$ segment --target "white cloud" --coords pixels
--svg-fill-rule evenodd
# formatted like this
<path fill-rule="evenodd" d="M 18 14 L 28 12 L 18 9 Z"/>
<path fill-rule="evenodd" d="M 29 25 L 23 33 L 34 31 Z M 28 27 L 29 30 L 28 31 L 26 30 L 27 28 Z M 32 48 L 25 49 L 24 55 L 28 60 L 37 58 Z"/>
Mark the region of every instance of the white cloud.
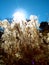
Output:
<path fill-rule="evenodd" d="M 30 20 L 35 20 L 39 18 L 35 15 L 30 15 Z"/>

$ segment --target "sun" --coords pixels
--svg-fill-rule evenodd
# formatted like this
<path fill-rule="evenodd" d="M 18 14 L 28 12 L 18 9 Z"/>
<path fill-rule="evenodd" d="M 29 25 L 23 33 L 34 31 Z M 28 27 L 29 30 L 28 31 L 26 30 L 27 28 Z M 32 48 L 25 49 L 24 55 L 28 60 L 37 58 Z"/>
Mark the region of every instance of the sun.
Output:
<path fill-rule="evenodd" d="M 13 15 L 13 20 L 22 21 L 20 20 L 25 20 L 26 19 L 26 15 L 25 11 L 21 10 L 16 11 Z"/>

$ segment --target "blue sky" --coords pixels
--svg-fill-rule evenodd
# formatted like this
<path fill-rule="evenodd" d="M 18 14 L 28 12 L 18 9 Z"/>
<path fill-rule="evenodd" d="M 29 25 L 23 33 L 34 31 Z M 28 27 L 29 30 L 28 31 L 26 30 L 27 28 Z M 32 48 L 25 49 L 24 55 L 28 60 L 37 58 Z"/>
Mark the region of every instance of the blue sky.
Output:
<path fill-rule="evenodd" d="M 37 15 L 39 18 L 40 23 L 42 21 L 48 20 L 49 14 L 49 0 L 0 0 L 0 19 L 3 19 L 9 17 L 9 18 L 12 17 L 13 13 L 18 9 L 21 8 L 19 9 L 23 9 L 27 12 L 28 16 L 27 15 L 28 19 L 31 14 L 33 15 Z"/>

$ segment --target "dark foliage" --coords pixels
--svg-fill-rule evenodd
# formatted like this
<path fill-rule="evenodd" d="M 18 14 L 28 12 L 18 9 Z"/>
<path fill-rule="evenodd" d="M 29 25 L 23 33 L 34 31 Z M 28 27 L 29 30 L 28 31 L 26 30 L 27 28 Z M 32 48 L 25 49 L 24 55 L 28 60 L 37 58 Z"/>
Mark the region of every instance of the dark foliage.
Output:
<path fill-rule="evenodd" d="M 0 40 L 1 38 L 1 37 L 3 33 L 3 32 L 0 31 Z"/>
<path fill-rule="evenodd" d="M 48 28 L 49 28 L 48 22 L 41 22 L 40 25 L 39 29 L 40 28 L 43 30 L 47 29 Z"/>

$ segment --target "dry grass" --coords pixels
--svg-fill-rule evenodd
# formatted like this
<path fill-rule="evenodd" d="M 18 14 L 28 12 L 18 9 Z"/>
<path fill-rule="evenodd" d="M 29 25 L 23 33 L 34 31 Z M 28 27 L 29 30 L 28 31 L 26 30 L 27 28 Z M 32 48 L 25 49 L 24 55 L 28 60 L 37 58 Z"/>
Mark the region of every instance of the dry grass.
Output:
<path fill-rule="evenodd" d="M 35 21 L 32 22 L 32 21 L 29 22 L 25 24 L 24 22 L 23 27 L 22 26 L 21 28 L 19 23 L 13 23 L 9 25 L 10 24 L 6 24 L 7 27 L 5 28 L 4 33 L 2 36 L 2 38 L 0 42 L 1 43 L 0 47 L 1 45 L 0 49 L 0 53 L 1 55 L 0 56 L 2 56 L 1 59 L 5 65 L 27 65 L 25 64 L 30 65 L 48 65 L 49 61 L 49 42 L 48 44 L 49 40 L 48 41 L 47 43 L 47 38 L 49 38 L 48 34 L 47 36 L 48 33 L 46 32 L 45 31 L 43 36 L 43 32 L 40 33 L 38 29 L 37 31 L 36 25 L 31 24 Z M 11 27 L 12 26 L 14 27 Z"/>

